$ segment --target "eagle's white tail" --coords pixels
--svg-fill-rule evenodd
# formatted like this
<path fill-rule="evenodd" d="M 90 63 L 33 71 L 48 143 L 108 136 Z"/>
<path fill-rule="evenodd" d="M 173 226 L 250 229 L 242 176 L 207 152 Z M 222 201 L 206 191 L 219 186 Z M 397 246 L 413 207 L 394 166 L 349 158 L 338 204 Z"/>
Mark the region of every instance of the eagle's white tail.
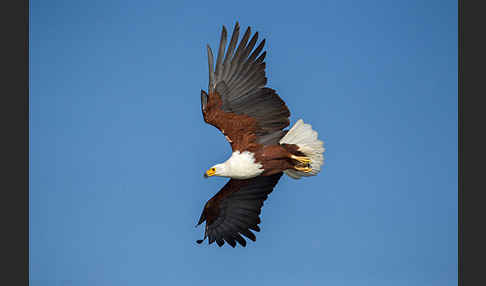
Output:
<path fill-rule="evenodd" d="M 311 124 L 305 124 L 302 119 L 299 119 L 287 133 L 285 136 L 280 139 L 279 143 L 296 144 L 299 148 L 298 150 L 311 159 L 310 166 L 313 170 L 307 173 L 291 169 L 283 171 L 289 176 L 295 179 L 299 179 L 304 176 L 313 176 L 320 172 L 324 159 L 323 154 L 325 150 L 323 146 L 323 142 L 318 139 L 318 133 L 312 129 Z"/>

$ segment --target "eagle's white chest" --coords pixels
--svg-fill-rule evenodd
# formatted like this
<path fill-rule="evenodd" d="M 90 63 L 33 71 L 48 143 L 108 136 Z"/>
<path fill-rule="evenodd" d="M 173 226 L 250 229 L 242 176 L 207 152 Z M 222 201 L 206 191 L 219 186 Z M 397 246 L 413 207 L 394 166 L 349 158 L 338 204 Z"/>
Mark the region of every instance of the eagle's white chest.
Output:
<path fill-rule="evenodd" d="M 235 151 L 228 160 L 224 163 L 226 168 L 226 176 L 237 179 L 246 179 L 258 176 L 264 171 L 261 164 L 255 161 L 254 154 L 250 152 L 246 151 L 243 152 Z"/>

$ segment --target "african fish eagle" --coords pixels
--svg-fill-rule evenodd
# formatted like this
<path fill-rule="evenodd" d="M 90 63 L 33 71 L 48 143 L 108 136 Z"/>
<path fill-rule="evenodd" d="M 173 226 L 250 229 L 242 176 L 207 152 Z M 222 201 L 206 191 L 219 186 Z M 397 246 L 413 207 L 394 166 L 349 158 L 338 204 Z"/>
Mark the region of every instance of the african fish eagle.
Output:
<path fill-rule="evenodd" d="M 227 48 L 227 29 L 223 26 L 215 67 L 212 49 L 207 45 L 209 68 L 209 83 L 208 92 L 201 90 L 201 104 L 204 121 L 220 130 L 230 144 L 233 152 L 229 159 L 208 169 L 205 173 L 204 177 L 219 176 L 231 178 L 226 185 L 206 203 L 197 225 L 206 222 L 204 238 L 196 242 L 201 243 L 208 237 L 209 244 L 215 242 L 221 247 L 225 242 L 235 248 L 236 242 L 246 247 L 246 241 L 242 235 L 253 241 L 257 239 L 252 231 L 259 232 L 260 214 L 264 202 L 284 173 L 294 179 L 317 175 L 320 171 L 324 159 L 323 155 L 324 151 L 323 142 L 318 139 L 318 133 L 300 119 L 288 130 L 282 130 L 289 126 L 290 113 L 285 103 L 273 89 L 266 87 L 265 64 L 264 60 L 266 52 L 261 53 L 265 43 L 264 38 L 254 50 L 258 37 L 258 31 L 250 39 L 251 29 L 248 27 L 237 47 L 240 28 L 237 21 Z"/>

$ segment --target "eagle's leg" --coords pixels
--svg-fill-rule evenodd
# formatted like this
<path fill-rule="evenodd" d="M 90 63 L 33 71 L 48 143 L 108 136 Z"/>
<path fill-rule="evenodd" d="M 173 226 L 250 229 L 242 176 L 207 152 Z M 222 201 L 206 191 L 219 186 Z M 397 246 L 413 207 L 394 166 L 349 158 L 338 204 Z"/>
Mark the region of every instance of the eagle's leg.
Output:
<path fill-rule="evenodd" d="M 294 167 L 295 170 L 307 173 L 312 171 L 312 168 L 308 166 L 297 165 L 295 166 Z"/>
<path fill-rule="evenodd" d="M 291 159 L 295 160 L 302 164 L 306 165 L 310 163 L 311 162 L 310 158 L 303 156 L 297 156 L 292 154 L 291 157 Z"/>
<path fill-rule="evenodd" d="M 272 160 L 264 161 L 263 164 L 264 172 L 261 174 L 264 176 L 270 176 L 288 169 L 292 169 L 294 167 L 294 163 L 289 160 L 282 160 L 276 159 L 278 160 Z"/>

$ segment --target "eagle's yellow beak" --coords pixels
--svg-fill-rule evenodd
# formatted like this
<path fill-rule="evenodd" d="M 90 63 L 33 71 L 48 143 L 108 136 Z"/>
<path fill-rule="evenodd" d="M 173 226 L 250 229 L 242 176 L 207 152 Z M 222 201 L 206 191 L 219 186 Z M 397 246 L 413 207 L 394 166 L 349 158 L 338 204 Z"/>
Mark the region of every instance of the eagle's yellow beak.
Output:
<path fill-rule="evenodd" d="M 216 172 L 215 168 L 211 168 L 205 172 L 204 177 L 207 178 L 211 176 L 214 176 Z"/>

